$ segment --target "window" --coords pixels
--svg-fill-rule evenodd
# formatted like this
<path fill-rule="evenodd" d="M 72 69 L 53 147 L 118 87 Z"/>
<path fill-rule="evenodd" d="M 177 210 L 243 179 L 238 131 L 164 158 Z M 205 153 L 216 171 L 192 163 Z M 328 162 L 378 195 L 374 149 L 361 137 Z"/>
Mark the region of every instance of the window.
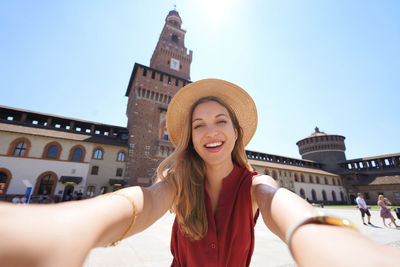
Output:
<path fill-rule="evenodd" d="M 117 157 L 117 161 L 125 161 L 125 153 L 123 152 L 119 152 Z"/>
<path fill-rule="evenodd" d="M 342 191 L 340 191 L 341 202 L 342 201 L 344 201 L 344 196 Z"/>
<path fill-rule="evenodd" d="M 104 187 L 101 187 L 100 192 L 100 194 L 104 194 L 108 192 L 108 188 L 106 186 L 102 186 Z"/>
<path fill-rule="evenodd" d="M 9 176 L 5 171 L 0 171 L 0 195 L 5 194 L 7 189 L 6 187 L 7 187 Z"/>
<path fill-rule="evenodd" d="M 82 155 L 83 153 L 81 148 L 77 148 L 73 151 L 72 158 L 71 160 L 77 162 L 83 161 L 82 160 Z"/>
<path fill-rule="evenodd" d="M 333 190 L 332 192 L 332 197 L 333 201 L 336 201 L 336 194 Z"/>
<path fill-rule="evenodd" d="M 98 175 L 99 167 L 97 166 L 93 166 L 91 172 L 92 175 Z"/>
<path fill-rule="evenodd" d="M 22 141 L 23 142 L 19 142 L 15 147 L 13 154 L 15 156 L 21 156 L 21 157 L 25 156 L 25 152 L 27 148 L 27 146 L 26 142 Z"/>
<path fill-rule="evenodd" d="M 59 148 L 58 147 L 57 145 L 53 145 L 49 147 L 47 151 L 46 158 L 50 158 L 57 159 L 58 153 Z"/>
<path fill-rule="evenodd" d="M 50 195 L 52 192 L 53 187 L 55 184 L 55 180 L 52 174 L 46 174 L 40 178 L 40 182 L 39 187 L 37 194 L 42 195 Z"/>
<path fill-rule="evenodd" d="M 276 170 L 273 170 L 272 173 L 272 178 L 275 180 L 277 180 L 277 175 L 278 177 Z"/>
<path fill-rule="evenodd" d="M 300 191 L 300 196 L 303 198 L 305 198 L 305 193 L 304 189 L 301 188 Z"/>
<path fill-rule="evenodd" d="M 295 182 L 298 182 L 298 176 L 295 172 L 294 176 Z"/>
<path fill-rule="evenodd" d="M 334 177 L 333 179 L 332 177 L 333 185 L 336 185 L 336 181 Z"/>
<path fill-rule="evenodd" d="M 172 34 L 172 38 L 171 36 L 173 42 L 178 43 L 178 36 L 176 34 Z"/>
<path fill-rule="evenodd" d="M 324 177 L 324 180 L 325 184 L 328 184 L 328 181 L 326 177 Z"/>
<path fill-rule="evenodd" d="M 93 159 L 102 159 L 103 157 L 103 150 L 101 148 L 97 148 L 94 153 L 93 155 Z"/>
<path fill-rule="evenodd" d="M 400 192 L 396 192 L 394 193 L 395 197 L 396 200 L 400 200 Z"/>
<path fill-rule="evenodd" d="M 146 76 L 147 74 L 147 69 L 143 69 L 143 76 Z"/>
<path fill-rule="evenodd" d="M 155 79 L 155 71 L 152 71 L 151 78 L 154 79 Z"/>
<path fill-rule="evenodd" d="M 92 197 L 94 195 L 95 191 L 95 186 L 88 186 L 86 191 L 86 195 L 89 197 Z"/>
<path fill-rule="evenodd" d="M 169 140 L 167 128 L 166 130 L 165 128 L 164 133 L 163 140 L 168 141 Z"/>
<path fill-rule="evenodd" d="M 301 182 L 304 183 L 305 182 L 304 177 L 304 175 L 302 174 L 300 176 L 301 178 Z"/>
<path fill-rule="evenodd" d="M 327 200 L 327 196 L 325 190 L 322 191 L 323 200 L 326 201 Z"/>
<path fill-rule="evenodd" d="M 117 168 L 116 175 L 117 177 L 121 177 L 123 172 L 123 169 L 121 168 Z"/>
<path fill-rule="evenodd" d="M 316 183 L 319 184 L 320 182 L 319 178 L 320 177 L 316 176 Z"/>
<path fill-rule="evenodd" d="M 313 201 L 317 200 L 316 195 L 316 193 L 314 189 L 313 188 L 311 192 L 312 196 L 312 200 L 315 200 Z"/>

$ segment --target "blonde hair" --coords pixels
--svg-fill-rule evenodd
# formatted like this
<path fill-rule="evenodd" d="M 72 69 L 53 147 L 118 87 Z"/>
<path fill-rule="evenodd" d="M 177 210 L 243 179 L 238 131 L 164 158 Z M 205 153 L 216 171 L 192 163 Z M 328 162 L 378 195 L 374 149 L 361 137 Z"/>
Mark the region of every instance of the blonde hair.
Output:
<path fill-rule="evenodd" d="M 205 192 L 204 189 L 204 178 L 206 173 L 205 164 L 194 148 L 192 141 L 192 115 L 194 110 L 199 104 L 211 101 L 217 102 L 226 108 L 238 135 L 236 142 L 231 155 L 233 163 L 241 167 L 252 171 L 252 167 L 249 164 L 245 153 L 243 141 L 243 131 L 232 109 L 220 99 L 216 97 L 208 96 L 199 99 L 192 105 L 184 126 L 180 141 L 174 152 L 161 163 L 157 170 L 157 175 L 161 179 L 171 183 L 176 188 L 176 195 L 173 202 L 172 211 L 176 213 L 176 216 L 181 232 L 192 240 L 201 240 L 207 233 L 208 229 L 207 214 L 204 199 Z"/>

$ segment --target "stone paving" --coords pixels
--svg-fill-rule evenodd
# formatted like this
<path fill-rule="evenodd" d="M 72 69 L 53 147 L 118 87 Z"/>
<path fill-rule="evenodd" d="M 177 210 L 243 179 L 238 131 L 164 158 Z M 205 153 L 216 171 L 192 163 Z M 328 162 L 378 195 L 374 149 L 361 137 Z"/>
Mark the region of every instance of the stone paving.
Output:
<path fill-rule="evenodd" d="M 145 231 L 139 234 L 125 240 L 115 247 L 105 248 L 97 248 L 92 250 L 84 263 L 84 267 L 107 267 L 105 266 L 126 267 L 130 266 L 139 267 L 157 267 L 170 266 L 172 259 L 169 248 L 170 236 L 174 215 L 167 214 Z M 270 232 L 264 224 L 260 215 L 257 223 L 255 233 L 255 248 L 251 264 L 251 267 L 266 266 L 274 266 L 283 267 L 296 266 L 287 247 L 280 239 Z M 358 226 L 361 233 L 377 242 L 395 247 L 400 247 L 400 230 L 392 228 L 384 228 L 378 211 L 374 210 L 371 211 L 371 221 L 376 227 L 364 226 L 361 221 L 360 212 L 354 208 L 345 208 L 341 209 L 335 208 L 317 208 L 331 214 L 350 219 Z"/>

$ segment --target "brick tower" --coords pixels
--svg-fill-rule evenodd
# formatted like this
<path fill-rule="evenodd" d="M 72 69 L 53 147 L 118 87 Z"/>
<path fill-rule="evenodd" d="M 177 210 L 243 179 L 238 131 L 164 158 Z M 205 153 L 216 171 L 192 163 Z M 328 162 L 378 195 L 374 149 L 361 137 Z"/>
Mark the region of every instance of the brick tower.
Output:
<path fill-rule="evenodd" d="M 178 90 L 190 82 L 190 66 L 192 59 L 192 53 L 191 49 L 187 54 L 187 49 L 184 45 L 184 39 L 186 31 L 181 29 L 182 21 L 177 10 L 171 10 L 166 18 L 165 23 L 158 42 L 150 61 L 150 67 L 135 63 L 130 79 L 127 90 L 126 95 L 128 99 L 127 111 L 129 136 L 129 152 L 127 166 L 127 173 L 130 178 L 128 182 L 131 185 L 136 185 L 147 186 L 151 184 L 157 167 L 160 162 L 173 151 L 174 148 L 168 137 L 165 125 L 166 113 L 169 103 Z"/>
<path fill-rule="evenodd" d="M 316 127 L 315 132 L 308 137 L 301 140 L 296 143 L 299 149 L 302 159 L 312 160 L 323 164 L 322 168 L 330 171 L 337 172 L 339 168 L 338 162 L 339 163 L 346 161 L 345 151 L 346 149 L 344 141 L 345 137 L 340 135 L 328 134 L 320 131 L 318 127 Z"/>

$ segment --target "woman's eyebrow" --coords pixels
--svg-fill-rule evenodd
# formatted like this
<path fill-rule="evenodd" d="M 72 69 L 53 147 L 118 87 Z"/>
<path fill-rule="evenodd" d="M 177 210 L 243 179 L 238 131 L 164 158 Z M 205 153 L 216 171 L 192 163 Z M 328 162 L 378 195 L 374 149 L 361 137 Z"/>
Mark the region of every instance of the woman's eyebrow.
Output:
<path fill-rule="evenodd" d="M 218 114 L 214 117 L 218 118 L 216 117 L 223 117 L 221 116 L 228 117 L 226 114 L 220 113 L 222 114 Z M 196 118 L 192 120 L 192 124 L 193 123 L 196 121 L 200 121 L 204 119 L 201 118 Z"/>
<path fill-rule="evenodd" d="M 214 117 L 219 117 L 223 116 L 227 117 L 227 115 L 222 113 L 217 115 Z"/>

